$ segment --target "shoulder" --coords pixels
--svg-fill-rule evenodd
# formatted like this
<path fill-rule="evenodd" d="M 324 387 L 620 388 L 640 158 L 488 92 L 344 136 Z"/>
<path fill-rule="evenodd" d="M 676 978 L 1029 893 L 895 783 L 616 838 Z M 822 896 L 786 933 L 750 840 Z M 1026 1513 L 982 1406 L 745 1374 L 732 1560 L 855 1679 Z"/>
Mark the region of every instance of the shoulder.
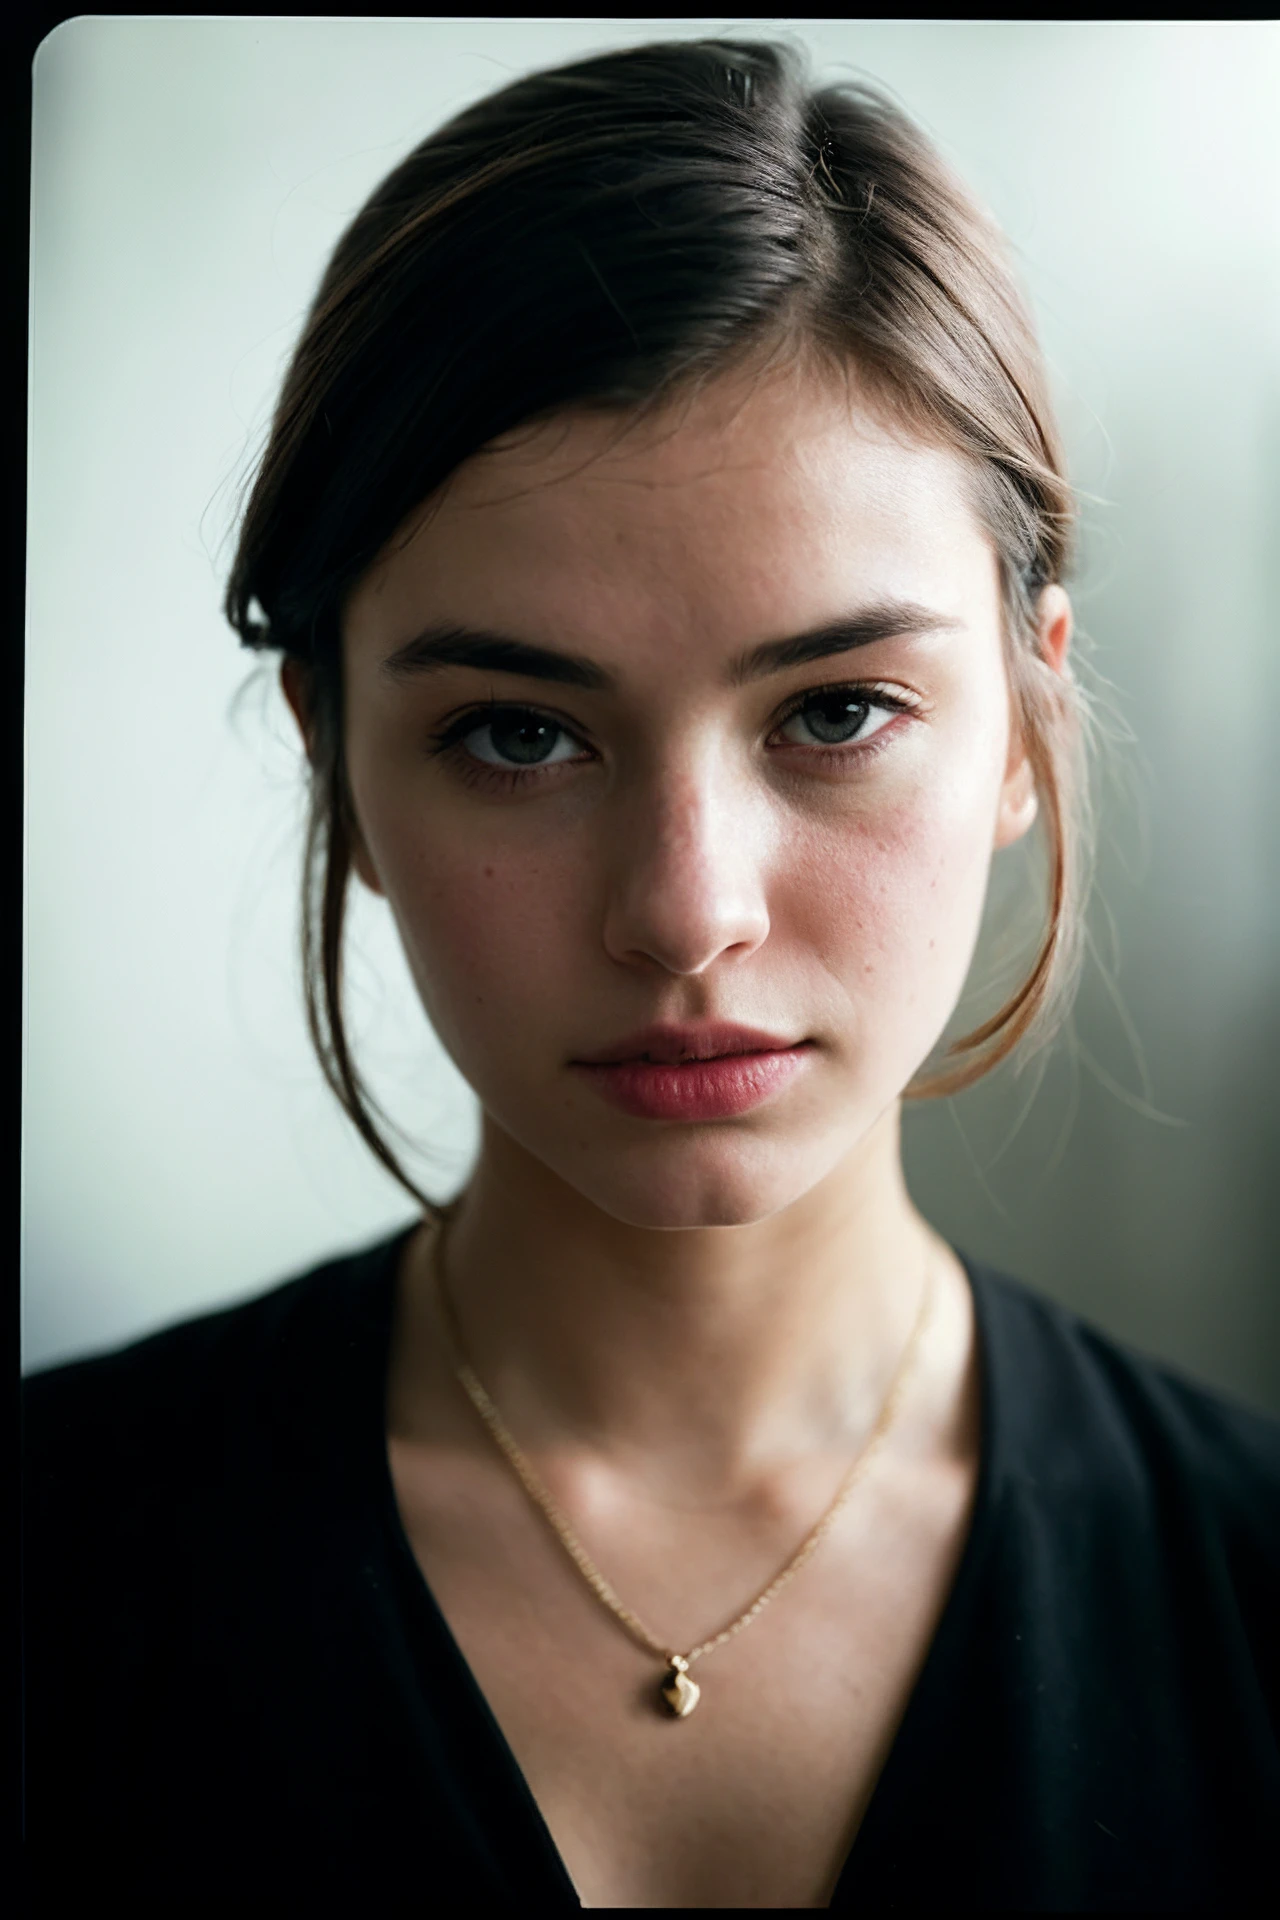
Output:
<path fill-rule="evenodd" d="M 22 1381 L 23 1452 L 29 1492 L 70 1477 L 85 1486 L 147 1459 L 150 1474 L 163 1476 L 167 1459 L 189 1470 L 194 1446 L 215 1447 L 230 1424 L 246 1425 L 267 1411 L 286 1416 L 299 1397 L 313 1394 L 360 1336 L 361 1320 L 380 1312 L 379 1279 L 387 1279 L 401 1233 L 355 1252 L 336 1256 L 241 1303 L 185 1320 L 115 1350 L 33 1372 Z"/>
<path fill-rule="evenodd" d="M 1280 1590 L 1280 1423 L 1132 1349 L 1029 1287 L 981 1264 L 965 1262 L 972 1277 L 992 1414 L 1007 1475 L 1049 1497 L 1085 1499 L 1132 1526 L 1168 1520 L 1186 1539 L 1208 1549 L 1211 1541 L 1248 1560 Z"/>

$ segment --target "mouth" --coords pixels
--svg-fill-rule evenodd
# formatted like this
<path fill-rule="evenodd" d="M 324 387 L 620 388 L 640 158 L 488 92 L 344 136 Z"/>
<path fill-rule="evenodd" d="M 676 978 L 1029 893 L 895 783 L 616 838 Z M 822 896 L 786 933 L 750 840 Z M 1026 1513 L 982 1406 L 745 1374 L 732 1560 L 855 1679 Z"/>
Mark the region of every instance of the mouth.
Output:
<path fill-rule="evenodd" d="M 747 1047 L 710 1053 L 692 1053 L 686 1056 L 674 1057 L 646 1051 L 634 1056 L 626 1056 L 624 1060 L 633 1060 L 647 1064 L 669 1066 L 680 1066 L 698 1064 L 704 1061 L 741 1057 L 754 1052 L 781 1050 L 748 1048 Z"/>
<path fill-rule="evenodd" d="M 645 1029 L 595 1053 L 575 1060 L 575 1066 L 602 1067 L 627 1063 L 672 1068 L 723 1059 L 788 1051 L 811 1043 L 806 1040 L 797 1041 L 762 1030 L 724 1023 L 711 1023 L 701 1026 L 662 1025 Z"/>
<path fill-rule="evenodd" d="M 695 1045 L 653 1044 L 627 1052 L 614 1048 L 612 1058 L 572 1063 L 598 1095 L 634 1118 L 653 1121 L 707 1122 L 733 1119 L 777 1097 L 812 1057 L 815 1045 L 807 1039 L 794 1043 L 770 1035 L 745 1036 L 739 1031 L 729 1046 L 723 1037 L 699 1036 Z"/>

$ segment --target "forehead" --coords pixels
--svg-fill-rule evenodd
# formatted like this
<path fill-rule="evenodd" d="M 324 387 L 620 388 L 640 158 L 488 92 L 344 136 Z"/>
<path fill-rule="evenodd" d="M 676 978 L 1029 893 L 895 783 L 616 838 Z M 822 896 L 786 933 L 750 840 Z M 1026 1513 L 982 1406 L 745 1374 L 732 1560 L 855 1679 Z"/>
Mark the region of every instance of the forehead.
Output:
<path fill-rule="evenodd" d="M 740 643 L 745 626 L 784 632 L 859 598 L 900 597 L 953 604 L 992 574 L 992 548 L 971 504 L 971 469 L 956 453 L 911 434 L 839 374 L 792 369 L 767 375 L 727 375 L 647 418 L 580 412 L 516 431 L 461 465 L 435 499 L 409 521 L 352 595 L 347 612 L 348 637 L 391 637 L 426 614 L 488 623 L 551 639 L 544 622 L 599 640 L 610 633 L 690 627 Z"/>

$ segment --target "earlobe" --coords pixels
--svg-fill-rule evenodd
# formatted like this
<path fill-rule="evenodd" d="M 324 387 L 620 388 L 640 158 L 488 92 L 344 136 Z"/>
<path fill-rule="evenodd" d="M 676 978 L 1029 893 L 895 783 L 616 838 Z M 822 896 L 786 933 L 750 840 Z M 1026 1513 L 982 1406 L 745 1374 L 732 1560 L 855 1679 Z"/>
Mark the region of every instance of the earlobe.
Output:
<path fill-rule="evenodd" d="M 1006 779 L 1002 792 L 994 843 L 996 850 L 1012 844 L 1025 835 L 1034 823 L 1038 812 L 1038 800 L 1033 773 L 1029 759 L 1024 755 L 1014 770 Z"/>
<path fill-rule="evenodd" d="M 311 754 L 312 736 L 311 731 L 309 690 L 306 669 L 303 663 L 294 657 L 286 656 L 281 663 L 280 680 L 282 690 L 296 722 L 309 758 Z"/>
<path fill-rule="evenodd" d="M 353 828 L 351 836 L 351 860 L 357 876 L 370 891 L 379 896 L 385 897 L 385 889 L 382 884 L 358 830 Z"/>

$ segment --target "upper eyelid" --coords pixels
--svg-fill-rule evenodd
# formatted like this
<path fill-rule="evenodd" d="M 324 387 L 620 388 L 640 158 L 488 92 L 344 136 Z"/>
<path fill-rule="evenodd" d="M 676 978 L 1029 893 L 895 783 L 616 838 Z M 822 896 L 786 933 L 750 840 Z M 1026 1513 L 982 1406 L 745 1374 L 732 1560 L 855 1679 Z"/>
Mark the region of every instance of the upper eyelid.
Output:
<path fill-rule="evenodd" d="M 919 696 L 897 685 L 882 681 L 832 680 L 813 684 L 799 690 L 785 701 L 780 711 L 780 717 L 789 717 L 811 700 L 829 693 L 849 692 L 866 698 L 873 704 L 878 694 L 886 704 L 919 705 Z M 485 724 L 488 717 L 500 712 L 530 713 L 549 720 L 576 738 L 580 738 L 577 722 L 536 701 L 492 699 L 466 709 L 441 725 L 440 732 L 465 737 L 460 731 L 469 721 L 475 729 Z"/>
<path fill-rule="evenodd" d="M 919 697 L 900 686 L 881 681 L 830 681 L 811 686 L 799 692 L 784 704 L 784 711 L 789 714 L 801 709 L 809 701 L 826 694 L 848 692 L 866 699 L 869 704 L 875 704 L 878 696 L 882 704 L 906 706 L 919 704 Z"/>

